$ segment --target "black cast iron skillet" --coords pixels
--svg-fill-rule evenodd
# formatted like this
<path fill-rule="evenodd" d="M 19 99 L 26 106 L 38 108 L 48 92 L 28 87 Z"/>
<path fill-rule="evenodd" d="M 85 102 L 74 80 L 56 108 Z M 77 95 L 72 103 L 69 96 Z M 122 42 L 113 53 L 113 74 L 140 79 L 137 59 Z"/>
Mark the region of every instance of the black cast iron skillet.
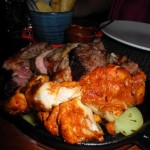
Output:
<path fill-rule="evenodd" d="M 17 117 L 13 118 L 13 121 L 18 128 L 19 128 L 25 133 L 30 136 L 34 139 L 46 146 L 61 150 L 68 150 L 66 149 L 75 150 L 113 150 L 122 146 L 126 144 L 136 144 L 144 150 L 149 150 L 150 148 L 150 113 L 149 115 L 150 106 L 149 102 L 150 98 L 150 52 L 141 50 L 122 44 L 111 39 L 105 36 L 103 36 L 102 40 L 106 48 L 109 52 L 112 52 L 117 53 L 121 55 L 126 55 L 132 59 L 134 61 L 139 64 L 140 67 L 144 70 L 147 75 L 146 88 L 146 92 L 145 99 L 142 105 L 138 106 L 142 113 L 144 118 L 144 124 L 140 130 L 129 136 L 124 136 L 120 134 L 116 135 L 117 136 L 112 136 L 106 133 L 105 137 L 104 135 L 105 141 L 101 143 L 92 142 L 77 144 L 69 144 L 65 142 L 59 137 L 54 136 L 49 134 L 43 127 L 39 126 L 33 126 L 24 120 L 20 117 Z"/>

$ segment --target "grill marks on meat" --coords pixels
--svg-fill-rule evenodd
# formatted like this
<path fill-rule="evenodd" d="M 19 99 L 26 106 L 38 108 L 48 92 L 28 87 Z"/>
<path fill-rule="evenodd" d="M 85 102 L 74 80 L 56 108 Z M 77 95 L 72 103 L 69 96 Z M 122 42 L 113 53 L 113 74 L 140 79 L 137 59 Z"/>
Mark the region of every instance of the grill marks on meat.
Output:
<path fill-rule="evenodd" d="M 79 47 L 77 47 L 70 52 L 69 56 L 70 66 L 72 71 L 73 79 L 74 80 L 78 81 L 81 77 L 83 75 L 87 73 L 92 71 L 99 66 L 99 67 L 104 66 L 107 64 L 107 54 L 108 54 L 102 42 L 98 43 L 92 43 L 84 44 L 82 43 L 77 46 Z"/>

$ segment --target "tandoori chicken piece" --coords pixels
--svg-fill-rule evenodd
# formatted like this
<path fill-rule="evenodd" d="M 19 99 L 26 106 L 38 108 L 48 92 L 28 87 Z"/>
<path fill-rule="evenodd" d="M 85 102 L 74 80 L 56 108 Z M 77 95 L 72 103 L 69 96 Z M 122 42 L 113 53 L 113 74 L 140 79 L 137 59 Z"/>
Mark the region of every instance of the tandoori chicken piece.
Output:
<path fill-rule="evenodd" d="M 59 108 L 58 119 L 57 117 L 59 129 L 60 134 L 66 142 L 73 144 L 78 143 L 90 141 L 97 141 L 101 142 L 104 141 L 103 134 L 104 136 L 104 134 L 100 126 L 95 122 L 92 110 L 87 106 L 83 104 L 78 98 L 62 103 Z"/>
<path fill-rule="evenodd" d="M 128 108 L 142 103 L 144 99 L 145 91 L 145 84 L 146 76 L 144 72 L 140 70 L 133 74 L 129 73 L 126 69 L 116 65 L 109 65 L 106 67 L 101 67 L 86 75 L 80 80 L 80 84 L 82 88 L 82 102 L 86 105 L 92 108 L 93 111 L 98 114 L 103 118 L 107 120 L 112 122 L 115 121 L 118 116 L 119 116 Z"/>
<path fill-rule="evenodd" d="M 42 112 L 38 112 L 37 116 L 41 122 L 42 124 L 43 122 L 44 126 L 47 130 L 48 131 L 53 135 L 59 136 L 59 127 L 57 122 L 57 118 L 59 111 L 59 106 L 54 106 L 50 112 L 47 111 L 46 113 L 46 111 Z"/>
<path fill-rule="evenodd" d="M 63 82 L 49 81 L 45 81 L 47 82 L 42 82 L 35 84 L 36 85 L 30 87 L 30 85 L 28 86 L 27 84 L 27 90 L 25 91 L 25 95 L 28 103 L 30 107 L 34 108 L 34 110 L 39 111 L 51 111 L 51 110 L 53 106 L 58 106 L 59 104 L 74 98 L 77 97 L 81 97 L 81 88 L 78 82 Z"/>
<path fill-rule="evenodd" d="M 33 97 L 33 104 L 41 110 L 51 110 L 53 106 L 57 106 L 62 103 L 69 100 L 77 97 L 81 97 L 81 89 L 80 85 L 76 82 L 50 82 L 50 81 L 42 84 L 39 89 L 36 90 L 36 92 Z"/>
<path fill-rule="evenodd" d="M 75 99 L 68 101 L 67 101 L 63 103 L 58 106 L 54 106 L 49 114 L 48 118 L 47 116 L 47 112 L 39 112 L 38 114 L 38 118 L 40 118 L 40 120 L 44 122 L 44 126 L 52 135 L 56 135 L 56 136 L 60 135 L 67 143 L 71 143 L 72 144 L 90 141 L 100 141 L 100 142 L 104 140 L 103 136 L 104 134 L 100 126 L 95 122 L 93 113 L 91 109 L 83 104 L 80 100 L 80 98 L 75 98 Z"/>
<path fill-rule="evenodd" d="M 16 102 L 18 98 L 18 94 L 21 94 L 24 99 L 19 98 L 19 103 L 22 104 L 26 102 L 27 107 L 36 111 L 51 111 L 52 107 L 54 106 L 58 106 L 59 104 L 74 98 L 77 97 L 81 97 L 81 88 L 78 82 L 61 82 L 49 81 L 49 77 L 46 75 L 41 75 L 37 76 L 33 76 L 29 82 L 28 83 L 25 90 L 24 89 L 24 93 L 16 92 L 11 98 L 8 102 L 6 106 L 6 110 L 7 112 L 16 114 L 16 112 L 20 112 L 20 113 L 26 110 L 22 110 L 26 108 L 24 106 L 20 107 L 16 106 Z"/>
<path fill-rule="evenodd" d="M 49 77 L 46 75 L 40 75 L 38 76 L 33 76 L 30 81 L 29 81 L 27 86 L 26 89 L 26 93 L 27 93 L 25 96 L 24 92 L 24 88 L 18 88 L 14 94 L 8 99 L 5 105 L 5 109 L 9 114 L 18 115 L 20 114 L 29 112 L 33 107 L 32 102 L 32 95 L 36 90 L 36 88 L 44 82 L 49 81 Z"/>
<path fill-rule="evenodd" d="M 27 113 L 29 110 L 25 95 L 23 95 L 25 94 L 21 92 L 21 88 L 20 88 L 14 93 L 15 94 L 11 96 L 10 99 L 9 98 L 5 105 L 5 109 L 9 114 L 13 115 L 17 115 L 23 113 Z"/>
<path fill-rule="evenodd" d="M 32 108 L 34 107 L 33 104 L 34 106 L 33 101 L 33 97 L 36 92 L 39 87 L 40 89 L 40 86 L 44 83 L 49 81 L 49 77 L 46 75 L 36 75 L 32 77 L 29 81 L 26 86 L 25 92 L 24 92 L 29 108 L 33 109 Z"/>

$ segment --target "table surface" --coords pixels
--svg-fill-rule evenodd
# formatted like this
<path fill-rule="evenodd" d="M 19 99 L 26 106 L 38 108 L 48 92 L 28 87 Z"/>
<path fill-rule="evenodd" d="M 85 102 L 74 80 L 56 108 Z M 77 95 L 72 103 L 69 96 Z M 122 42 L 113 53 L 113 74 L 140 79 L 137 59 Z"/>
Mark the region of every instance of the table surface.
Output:
<path fill-rule="evenodd" d="M 0 150 L 46 150 L 44 149 L 50 150 L 54 150 L 53 148 L 49 148 L 34 140 L 30 137 L 26 135 L 21 131 L 12 123 L 7 120 L 8 119 L 3 118 L 3 116 L 0 116 Z"/>

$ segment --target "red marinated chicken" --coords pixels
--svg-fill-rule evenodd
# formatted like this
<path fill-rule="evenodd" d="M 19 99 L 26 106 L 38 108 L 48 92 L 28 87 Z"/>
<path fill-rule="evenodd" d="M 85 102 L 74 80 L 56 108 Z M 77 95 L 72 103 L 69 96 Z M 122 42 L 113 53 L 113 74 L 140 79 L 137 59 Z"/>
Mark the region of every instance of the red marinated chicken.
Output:
<path fill-rule="evenodd" d="M 140 70 L 135 73 L 134 75 L 130 74 L 127 70 L 119 66 L 115 65 L 109 65 L 106 67 L 97 68 L 95 71 L 88 74 L 83 77 L 80 81 L 80 83 L 82 87 L 82 102 L 92 108 L 93 111 L 109 121 L 114 121 L 123 111 L 132 106 L 140 104 L 143 102 L 145 91 L 145 84 L 146 76 L 144 72 Z"/>
<path fill-rule="evenodd" d="M 69 100 L 77 97 L 81 97 L 81 88 L 78 82 L 65 82 L 49 81 L 49 80 L 45 74 L 41 79 L 39 76 L 39 80 L 37 76 L 37 78 L 31 80 L 27 85 L 27 87 L 25 91 L 25 96 L 27 101 L 30 108 L 32 108 L 37 111 L 51 111 L 52 107 L 54 106 L 58 106 L 59 104 Z"/>
<path fill-rule="evenodd" d="M 8 112 L 10 113 L 8 114 L 15 115 L 28 112 L 29 111 L 28 106 L 25 95 L 23 95 L 25 94 L 21 92 L 21 89 L 18 89 L 10 99 L 9 98 L 5 105 L 5 110 Z"/>
<path fill-rule="evenodd" d="M 100 127 L 96 123 L 94 119 L 93 113 L 95 113 L 109 122 L 106 126 L 109 133 L 114 134 L 113 124 L 116 119 L 127 109 L 132 106 L 138 105 L 142 103 L 144 98 L 145 90 L 145 84 L 146 76 L 144 72 L 139 69 L 132 74 L 124 68 L 117 65 L 109 65 L 105 67 L 100 67 L 89 73 L 83 76 L 79 82 L 75 82 L 71 81 L 65 82 L 49 81 L 47 76 L 38 76 L 36 77 L 28 83 L 25 92 L 25 97 L 29 108 L 32 108 L 37 111 L 45 111 L 37 114 L 41 121 L 43 121 L 45 127 L 51 134 L 56 135 L 61 135 L 66 142 L 74 144 L 75 143 L 85 142 L 90 140 L 103 141 L 103 133 Z M 7 107 L 9 112 L 13 112 L 11 100 L 10 103 L 11 107 Z M 17 111 L 19 112 L 23 112 L 22 109 Z M 22 107 L 18 107 L 19 110 Z M 14 101 L 15 103 L 15 96 Z"/>
<path fill-rule="evenodd" d="M 42 122 L 43 120 L 45 128 L 53 135 L 60 135 L 67 143 L 71 143 L 72 144 L 90 141 L 98 141 L 102 142 L 104 140 L 103 136 L 104 134 L 100 126 L 96 122 L 94 119 L 94 116 L 92 110 L 87 106 L 83 104 L 80 100 L 81 99 L 76 98 L 76 99 L 71 100 L 63 103 L 58 106 L 53 107 L 52 111 L 50 112 L 48 118 L 46 112 L 40 112 L 39 111 L 38 116 Z"/>

